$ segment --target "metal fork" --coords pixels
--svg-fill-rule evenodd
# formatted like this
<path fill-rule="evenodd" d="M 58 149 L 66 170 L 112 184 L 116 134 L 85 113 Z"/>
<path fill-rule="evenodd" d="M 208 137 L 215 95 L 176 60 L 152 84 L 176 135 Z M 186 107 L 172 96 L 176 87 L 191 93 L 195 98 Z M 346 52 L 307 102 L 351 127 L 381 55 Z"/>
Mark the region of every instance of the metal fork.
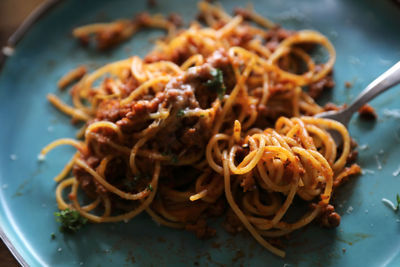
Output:
<path fill-rule="evenodd" d="M 325 118 L 335 120 L 342 123 L 346 128 L 354 113 L 358 111 L 363 105 L 367 103 L 378 95 L 390 88 L 400 83 L 400 61 L 378 77 L 365 88 L 351 104 L 344 109 L 337 111 L 331 111 L 323 112 L 314 116 L 320 118 Z M 342 143 L 342 137 L 337 133 L 333 131 L 332 136 L 333 138 L 338 145 Z"/>

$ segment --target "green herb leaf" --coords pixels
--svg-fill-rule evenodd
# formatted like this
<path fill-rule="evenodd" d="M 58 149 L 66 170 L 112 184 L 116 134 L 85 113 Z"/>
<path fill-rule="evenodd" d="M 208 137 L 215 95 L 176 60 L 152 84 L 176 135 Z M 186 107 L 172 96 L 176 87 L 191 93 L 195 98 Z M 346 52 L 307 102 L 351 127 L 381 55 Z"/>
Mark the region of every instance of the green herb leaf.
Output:
<path fill-rule="evenodd" d="M 397 203 L 396 210 L 399 210 L 400 202 L 400 195 L 398 194 L 396 194 L 396 199 Z"/>
<path fill-rule="evenodd" d="M 176 154 L 171 154 L 171 162 L 176 164 L 176 162 L 177 164 L 179 160 Z"/>
<path fill-rule="evenodd" d="M 210 88 L 211 88 L 215 89 L 218 95 L 219 99 L 222 99 L 225 94 L 226 90 L 223 79 L 223 74 L 222 70 L 218 69 L 212 69 L 210 72 L 212 79 L 207 80 L 206 85 Z"/>
<path fill-rule="evenodd" d="M 55 233 L 51 233 L 51 238 L 53 241 L 56 237 Z"/>
<path fill-rule="evenodd" d="M 183 109 L 182 109 L 178 110 L 178 111 L 176 115 L 178 117 L 183 117 L 185 113 Z"/>
<path fill-rule="evenodd" d="M 124 186 L 126 186 L 126 187 L 129 191 L 134 189 L 134 186 L 135 188 L 137 182 L 139 179 L 138 175 L 137 177 L 136 175 L 133 179 L 133 180 L 128 179 L 123 182 Z"/>
<path fill-rule="evenodd" d="M 74 233 L 81 229 L 87 222 L 87 218 L 82 217 L 78 211 L 67 208 L 67 209 L 56 212 L 53 214 L 57 217 L 56 221 L 61 223 L 60 230 L 62 232 L 67 232 Z"/>
<path fill-rule="evenodd" d="M 175 154 L 168 148 L 167 151 L 165 151 L 161 153 L 163 156 L 167 156 L 170 157 L 170 161 L 173 163 L 177 163 L 179 160 L 177 155 Z M 150 179 L 150 176 L 149 177 Z"/>
<path fill-rule="evenodd" d="M 150 183 L 147 187 L 147 190 L 152 191 L 153 191 L 153 188 L 151 184 Z"/>

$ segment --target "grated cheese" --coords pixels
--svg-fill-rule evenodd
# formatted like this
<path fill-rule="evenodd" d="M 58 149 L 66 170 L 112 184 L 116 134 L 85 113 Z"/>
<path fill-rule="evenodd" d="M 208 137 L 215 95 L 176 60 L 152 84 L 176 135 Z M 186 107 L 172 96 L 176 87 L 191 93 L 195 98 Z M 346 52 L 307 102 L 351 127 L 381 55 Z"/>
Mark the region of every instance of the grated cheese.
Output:
<path fill-rule="evenodd" d="M 382 166 L 377 154 L 376 153 L 375 158 L 377 165 L 377 169 L 380 170 L 382 169 Z"/>
<path fill-rule="evenodd" d="M 382 198 L 382 202 L 391 208 L 395 211 L 397 211 L 397 208 L 391 200 L 384 198 Z"/>
<path fill-rule="evenodd" d="M 346 209 L 346 213 L 350 214 L 353 210 L 354 210 L 352 206 L 349 206 L 347 210 Z"/>
<path fill-rule="evenodd" d="M 396 119 L 400 119 L 400 109 L 384 109 L 384 111 L 383 112 L 386 117 L 391 117 Z"/>
<path fill-rule="evenodd" d="M 366 169 L 362 169 L 361 173 L 363 174 L 361 175 L 368 174 L 372 174 L 376 173 L 372 170 Z"/>
<path fill-rule="evenodd" d="M 2 53 L 6 56 L 11 56 L 13 55 L 15 51 L 14 48 L 13 48 L 9 46 L 6 46 L 2 48 Z"/>
<path fill-rule="evenodd" d="M 41 162 L 45 160 L 45 155 L 44 154 L 40 154 L 37 156 L 37 160 Z"/>
<path fill-rule="evenodd" d="M 397 169 L 391 174 L 394 176 L 398 176 L 400 173 L 400 164 Z"/>
<path fill-rule="evenodd" d="M 369 148 L 370 147 L 366 144 L 362 144 L 364 145 L 360 145 L 359 148 L 358 146 L 359 150 L 365 150 Z"/>

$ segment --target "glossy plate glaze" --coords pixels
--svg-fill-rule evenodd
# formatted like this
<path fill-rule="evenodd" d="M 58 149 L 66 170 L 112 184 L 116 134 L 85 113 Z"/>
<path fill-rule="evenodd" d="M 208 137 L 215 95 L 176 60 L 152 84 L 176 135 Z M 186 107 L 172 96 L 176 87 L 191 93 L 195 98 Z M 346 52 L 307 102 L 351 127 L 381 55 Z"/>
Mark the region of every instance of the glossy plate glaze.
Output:
<path fill-rule="evenodd" d="M 69 118 L 56 111 L 46 100 L 46 93 L 56 92 L 64 99 L 68 99 L 68 92 L 57 92 L 56 82 L 64 73 L 80 64 L 88 64 L 92 69 L 105 63 L 137 54 L 142 56 L 153 46 L 149 42 L 162 34 L 158 31 L 145 31 L 111 51 L 104 53 L 82 47 L 71 36 L 71 30 L 78 25 L 127 17 L 147 9 L 144 1 L 74 1 L 62 1 L 32 28 L 18 45 L 14 56 L 8 59 L 0 74 L 0 226 L 20 255 L 32 266 L 104 266 L 108 265 L 123 266 L 134 264 L 160 266 L 223 265 L 301 266 L 400 266 L 400 213 L 396 213 L 381 202 L 383 197 L 393 200 L 400 191 L 400 174 L 397 178 L 400 161 L 400 119 L 388 116 L 388 110 L 399 109 L 400 87 L 395 88 L 371 102 L 380 117 L 376 123 L 365 123 L 355 116 L 349 126 L 351 134 L 360 144 L 359 161 L 366 174 L 353 179 L 341 189 L 335 201 L 342 216 L 341 226 L 336 229 L 323 229 L 312 226 L 294 233 L 287 243 L 287 258 L 279 259 L 260 247 L 246 232 L 232 237 L 221 229 L 219 220 L 213 223 L 219 230 L 216 238 L 205 241 L 197 240 L 193 234 L 157 226 L 144 214 L 127 223 L 90 225 L 74 236 L 60 234 L 53 215 L 56 210 L 53 178 L 73 153 L 73 149 L 59 148 L 49 154 L 45 162 L 39 163 L 36 158 L 42 147 L 57 138 L 74 136 L 76 129 L 69 124 Z M 348 103 L 374 78 L 400 59 L 400 8 L 391 1 L 361 1 L 336 0 L 304 1 L 252 0 L 253 4 L 258 12 L 290 29 L 313 28 L 328 36 L 338 50 L 335 71 L 336 89 L 326 98 L 338 104 Z M 196 15 L 196 1 L 160 1 L 150 12 L 176 12 L 183 15 L 187 23 Z M 222 1 L 228 11 L 239 4 L 246 5 L 242 1 Z M 354 86 L 348 89 L 344 86 L 347 80 Z M 50 239 L 54 231 L 56 239 Z"/>

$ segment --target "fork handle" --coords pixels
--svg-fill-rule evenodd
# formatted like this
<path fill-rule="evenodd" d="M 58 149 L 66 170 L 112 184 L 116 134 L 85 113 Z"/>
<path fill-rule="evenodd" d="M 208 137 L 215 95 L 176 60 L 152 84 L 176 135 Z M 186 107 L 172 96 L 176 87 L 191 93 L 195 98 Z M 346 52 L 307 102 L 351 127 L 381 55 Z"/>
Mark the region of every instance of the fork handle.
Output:
<path fill-rule="evenodd" d="M 400 60 L 398 62 L 368 85 L 358 96 L 348 107 L 346 111 L 352 114 L 360 109 L 363 105 L 367 103 L 378 95 L 390 88 L 400 83 Z"/>

